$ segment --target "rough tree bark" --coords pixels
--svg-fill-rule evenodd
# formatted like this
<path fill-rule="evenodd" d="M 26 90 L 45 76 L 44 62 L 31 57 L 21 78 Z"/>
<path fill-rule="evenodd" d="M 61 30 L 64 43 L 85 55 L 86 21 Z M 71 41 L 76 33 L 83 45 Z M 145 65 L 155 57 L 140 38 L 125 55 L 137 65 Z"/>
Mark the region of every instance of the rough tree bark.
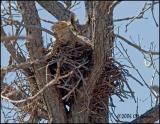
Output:
<path fill-rule="evenodd" d="M 91 25 L 96 27 L 90 27 L 90 29 L 94 30 L 91 37 L 92 37 L 94 44 L 94 66 L 89 79 L 88 80 L 87 85 L 85 91 L 83 91 L 83 97 L 80 97 L 79 101 L 78 102 L 77 101 L 78 105 L 75 105 L 73 111 L 73 115 L 75 115 L 75 117 L 73 117 L 73 122 L 77 123 L 80 122 L 102 123 L 107 123 L 108 121 L 107 113 L 108 109 L 107 107 L 105 110 L 96 111 L 96 113 L 101 115 L 101 118 L 97 118 L 97 116 L 96 114 L 89 117 L 90 111 L 91 109 L 92 111 L 92 99 L 93 95 L 92 93 L 97 83 L 102 81 L 101 78 L 102 71 L 105 64 L 109 58 L 110 57 L 112 56 L 112 49 L 114 40 L 113 29 L 113 21 L 112 12 L 109 12 L 109 10 L 112 4 L 112 2 L 105 1 L 107 2 L 101 2 L 97 3 L 97 6 L 94 2 L 95 5 L 94 12 L 91 12 L 95 15 L 92 18 L 93 20 Z M 108 101 L 109 95 L 108 97 L 106 93 L 106 99 L 105 104 L 108 105 Z M 84 109 L 88 107 L 89 107 L 90 110 Z M 78 114 L 76 113 L 81 112 Z M 87 93 L 87 97 L 86 95 Z"/>
<path fill-rule="evenodd" d="M 58 92 L 55 87 L 51 87 L 53 88 L 46 88 L 48 89 L 44 91 L 43 95 L 44 103 L 46 104 L 50 121 L 50 122 L 57 123 L 64 123 L 65 121 L 65 119 L 64 108 L 60 106 L 62 106 L 62 101 L 60 100 Z M 29 52 L 29 55 L 32 61 L 38 59 L 44 55 L 43 50 L 43 45 L 42 34 L 41 30 L 37 29 L 30 28 L 26 28 L 27 35 L 29 35 L 33 36 L 36 40 L 31 42 L 29 40 L 26 45 L 26 46 Z M 40 22 L 40 21 L 37 10 L 36 9 L 35 3 L 34 1 L 28 2 L 23 1 L 19 1 L 17 2 L 22 12 L 22 16 L 26 25 L 37 25 L 41 27 Z M 46 71 L 45 68 L 44 68 L 40 70 L 38 69 L 43 67 L 47 64 L 43 63 L 39 63 L 37 64 L 33 64 L 33 69 L 35 73 L 35 78 L 39 89 L 42 89 L 45 85 L 47 83 L 45 79 L 46 79 L 46 74 L 45 76 Z M 50 75 L 48 78 L 49 82 L 51 80 Z M 58 114 L 55 114 L 56 113 Z"/>

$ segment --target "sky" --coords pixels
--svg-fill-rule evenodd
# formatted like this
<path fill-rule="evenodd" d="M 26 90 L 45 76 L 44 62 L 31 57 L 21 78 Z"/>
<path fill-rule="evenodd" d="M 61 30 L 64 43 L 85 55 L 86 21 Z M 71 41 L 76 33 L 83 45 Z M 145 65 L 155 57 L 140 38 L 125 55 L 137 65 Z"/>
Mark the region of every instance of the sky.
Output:
<path fill-rule="evenodd" d="M 142 46 L 144 49 L 148 49 L 151 42 L 155 42 L 157 46 L 157 52 L 159 49 L 159 28 L 156 27 L 154 23 L 153 19 L 151 16 L 151 12 L 149 11 L 145 13 L 144 17 L 150 17 L 147 19 L 135 20 L 128 28 L 128 32 L 125 32 L 125 25 L 129 22 L 127 21 L 120 22 L 114 24 L 117 26 L 121 25 L 121 27 L 119 30 L 120 35 L 124 36 L 128 39 L 130 39 L 130 35 L 132 38 L 134 42 L 138 44 L 138 36 L 140 37 Z M 145 67 L 144 62 L 144 58 L 142 54 L 138 52 L 134 47 L 129 46 L 125 43 L 123 43 L 124 47 L 126 48 L 131 59 L 135 66 L 140 72 L 146 81 L 149 86 L 153 73 L 153 69 L 152 69 Z M 146 1 L 125 1 L 120 4 L 115 8 L 114 13 L 114 18 L 117 19 L 117 18 L 130 17 L 136 15 L 140 12 Z M 138 96 L 139 102 L 139 114 L 143 113 L 151 107 L 150 103 L 150 99 L 147 99 L 147 101 L 143 102 L 144 99 L 148 97 L 150 93 L 148 89 L 144 85 L 143 87 L 136 82 L 130 79 L 129 78 L 128 82 L 131 87 L 136 94 L 135 93 L 136 99 Z M 114 100 L 117 104 L 116 112 L 120 114 L 126 114 L 128 113 L 135 114 L 137 105 L 135 104 L 133 99 L 129 99 L 122 103 L 117 100 Z M 158 5 L 156 5 L 155 10 L 155 16 L 157 20 L 158 23 L 159 21 L 159 11 Z M 137 73 L 134 72 L 136 71 L 130 70 L 132 72 L 129 72 L 135 76 L 135 77 L 139 77 Z M 158 84 L 159 80 L 158 77 L 157 79 L 154 83 Z M 128 120 L 132 120 L 133 118 L 132 119 L 126 118 L 124 119 Z M 157 60 L 157 67 L 159 63 Z M 115 32 L 117 32 L 116 29 Z"/>
<path fill-rule="evenodd" d="M 154 42 L 156 45 L 156 49 L 158 52 L 159 48 L 159 28 L 155 26 L 155 24 L 151 15 L 151 11 L 147 11 L 144 15 L 144 17 L 148 17 L 148 19 L 144 19 L 136 20 L 128 26 L 128 30 L 129 31 L 125 32 L 125 26 L 128 22 L 129 21 L 116 22 L 114 23 L 115 27 L 115 31 L 117 34 L 118 30 L 118 26 L 119 28 L 119 34 L 136 43 L 140 41 L 143 48 L 147 50 L 149 49 L 150 42 Z M 146 81 L 149 86 L 154 72 L 152 68 L 149 68 L 145 67 L 144 62 L 144 58 L 143 54 L 139 53 L 136 49 L 128 45 L 124 42 L 118 39 L 116 41 L 119 46 L 119 42 L 121 42 L 127 50 L 130 57 L 136 68 L 138 68 L 140 72 Z M 113 14 L 114 19 L 124 18 L 129 16 L 129 17 L 138 15 L 144 5 L 145 1 L 123 1 L 116 7 Z M 150 94 L 150 92 L 146 87 L 145 85 L 143 86 L 140 85 L 132 79 L 128 78 L 128 82 L 132 89 L 135 93 L 136 98 L 138 98 L 139 108 L 138 110 L 139 114 L 142 114 L 151 108 L 150 99 L 148 98 Z M 117 97 L 113 96 L 113 101 L 116 106 L 115 110 L 116 114 L 132 114 L 132 115 L 136 114 L 136 109 L 137 105 L 132 98 L 126 99 L 125 102 L 120 102 L 120 101 Z M 80 23 L 83 24 L 85 21 L 85 16 L 84 3 L 80 1 L 80 4 L 72 9 L 76 14 L 78 17 Z M 39 11 L 38 13 L 39 13 L 40 18 L 54 22 L 57 21 L 53 16 L 43 9 L 40 5 L 36 4 L 37 7 Z M 9 55 L 5 48 L 4 47 L 2 43 L 1 45 L 1 63 L 2 67 L 8 65 Z M 159 23 L 159 7 L 160 6 L 156 5 L 154 11 L 157 22 Z M 45 42 L 44 41 L 45 46 L 50 40 L 51 36 L 43 32 L 43 38 Z M 46 28 L 50 30 L 51 28 L 51 24 L 46 23 L 41 21 L 42 27 Z M 130 73 L 134 75 L 136 77 L 141 80 L 138 74 L 132 69 L 129 69 Z M 130 121 L 134 119 L 133 117 L 131 118 L 119 118 L 123 121 Z M 11 74 L 6 77 L 7 80 L 11 80 L 11 78 L 8 79 L 9 76 L 12 78 L 13 74 Z M 154 83 L 158 85 L 159 79 L 157 77 Z M 5 31 L 9 33 L 10 29 L 6 27 Z M 159 62 L 157 61 L 156 63 L 158 68 L 159 66 Z M 121 63 L 127 64 L 126 60 Z M 154 57 L 158 59 L 158 56 Z"/>

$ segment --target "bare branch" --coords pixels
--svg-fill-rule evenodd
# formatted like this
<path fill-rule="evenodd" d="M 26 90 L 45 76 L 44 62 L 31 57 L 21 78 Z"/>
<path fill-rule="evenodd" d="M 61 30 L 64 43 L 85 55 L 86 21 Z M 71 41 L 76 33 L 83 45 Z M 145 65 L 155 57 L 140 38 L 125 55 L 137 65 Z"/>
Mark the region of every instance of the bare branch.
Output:
<path fill-rule="evenodd" d="M 70 16 L 72 12 L 71 12 L 63 6 L 60 2 L 56 1 L 46 1 L 48 2 L 44 1 L 37 1 L 39 4 L 51 14 L 54 16 L 59 20 L 63 20 L 68 21 Z"/>
<path fill-rule="evenodd" d="M 1 82 L 2 88 L 1 96 L 2 95 L 4 95 L 8 97 L 8 98 L 12 98 L 13 100 L 17 100 L 21 98 L 23 98 L 23 94 L 21 92 L 17 90 L 13 87 L 7 84 L 8 83 Z"/>
<path fill-rule="evenodd" d="M 160 53 L 160 52 L 148 51 L 147 51 L 143 49 L 139 46 L 135 44 L 134 44 L 122 36 L 121 36 L 117 34 L 115 36 L 121 39 L 127 43 L 128 44 L 140 51 L 142 52 L 150 55 L 150 54 L 155 55 L 159 55 Z"/>
<path fill-rule="evenodd" d="M 153 10 L 154 12 L 154 5 L 155 1 L 152 1 L 151 10 L 152 16 L 154 21 L 156 25 L 157 28 L 158 26 L 158 24 L 155 18 L 154 14 Z"/>
<path fill-rule="evenodd" d="M 1 41 L 4 42 L 8 43 L 8 44 L 12 45 L 12 43 L 16 42 L 17 39 L 23 40 L 27 40 L 31 41 L 36 40 L 30 36 L 4 36 L 6 37 L 1 37 Z"/>
<path fill-rule="evenodd" d="M 147 10 L 148 12 L 149 9 L 153 9 L 153 7 L 154 5 L 160 3 L 158 2 L 152 2 L 154 3 L 150 4 L 145 3 L 144 6 L 139 14 L 132 19 L 131 19 L 129 23 L 127 23 L 126 28 L 126 33 L 127 31 L 128 26 L 135 20 L 135 19 L 143 17 L 143 16 Z M 149 7 L 146 6 L 149 5 Z"/>
<path fill-rule="evenodd" d="M 128 54 L 126 49 L 125 49 L 121 43 L 119 44 L 123 47 L 122 48 L 127 56 L 128 61 L 132 67 L 138 74 L 143 81 L 145 85 L 146 85 L 149 90 L 150 88 L 150 90 L 153 94 L 154 95 L 155 95 L 153 91 L 151 89 L 147 82 L 145 81 L 144 77 L 140 74 L 139 70 L 135 67 Z"/>
<path fill-rule="evenodd" d="M 119 19 L 115 19 L 113 20 L 114 22 L 125 21 L 130 20 L 136 17 L 134 16 L 130 17 L 128 17 Z M 148 19 L 143 17 L 144 16 L 139 16 L 135 18 L 138 19 Z"/>
<path fill-rule="evenodd" d="M 159 121 L 159 117 L 160 105 L 158 105 L 149 110 L 145 113 L 131 122 L 132 123 L 153 123 L 157 121 L 158 119 Z"/>
<path fill-rule="evenodd" d="M 3 83 L 1 84 L 2 88 L 1 86 L 2 90 L 1 95 L 2 96 L 8 99 L 12 99 L 14 101 L 20 101 L 18 100 L 24 98 L 24 93 L 23 95 L 21 91 L 16 89 L 12 86 L 7 84 L 8 83 Z M 17 104 L 16 102 L 12 104 L 14 105 L 19 109 L 23 111 L 24 107 L 24 105 L 27 105 L 29 103 L 23 104 Z M 42 117 L 43 118 L 48 119 L 47 116 L 47 114 L 46 114 L 41 111 L 41 112 L 38 113 L 38 117 Z M 31 114 L 30 110 L 28 114 Z"/>
<path fill-rule="evenodd" d="M 5 47 L 6 47 L 8 51 L 14 59 L 15 61 L 16 59 L 16 62 L 20 63 L 25 61 L 25 58 L 22 56 L 21 55 L 14 47 L 11 43 L 3 42 Z M 2 26 L 1 29 L 1 41 L 6 40 L 8 39 L 3 39 L 4 37 L 8 37 L 7 36 Z"/>
<path fill-rule="evenodd" d="M 23 24 L 20 22 L 16 20 L 11 19 L 13 20 L 4 18 L 1 19 L 5 19 L 3 20 L 11 25 L 17 25 L 22 26 L 26 28 L 36 29 L 34 28 L 39 29 L 42 31 L 46 31 L 45 32 L 51 35 L 53 35 L 53 33 L 47 29 L 44 28 L 38 25 L 31 25 Z M 3 36 L 3 35 L 2 34 L 2 36 Z"/>
<path fill-rule="evenodd" d="M 33 100 L 34 99 L 44 92 L 48 87 L 58 84 L 58 80 L 65 78 L 72 74 L 73 73 L 71 70 L 71 72 L 62 76 L 58 76 L 54 79 L 52 80 L 48 83 L 40 90 L 33 96 L 26 98 L 28 99 L 18 100 L 13 100 L 8 97 L 5 96 L 1 94 L 1 97 L 6 100 L 7 100 L 12 103 L 19 103 L 28 102 L 29 100 Z"/>
<path fill-rule="evenodd" d="M 65 7 L 68 11 L 70 9 L 72 5 L 72 1 L 70 0 L 66 1 L 64 1 L 65 5 Z"/>
<path fill-rule="evenodd" d="M 117 5 L 121 3 L 121 1 L 115 0 L 116 1 L 112 1 L 112 3 L 109 7 L 108 15 L 110 12 L 113 12 L 113 10 Z"/>
<path fill-rule="evenodd" d="M 154 90 L 158 97 L 159 93 L 159 86 L 155 85 L 154 85 L 150 87 L 152 88 L 150 89 Z"/>
<path fill-rule="evenodd" d="M 62 106 L 63 105 L 61 99 L 59 98 L 60 96 L 57 89 L 54 87 L 50 88 L 46 87 L 48 88 L 43 92 L 43 99 L 45 104 L 46 104 L 49 116 L 49 118 L 50 122 L 54 122 L 55 123 L 60 122 L 64 123 L 65 121 L 65 117 L 64 108 L 60 106 Z M 34 28 L 36 29 L 30 28 L 26 28 L 27 34 L 32 36 L 36 38 L 37 39 L 33 42 L 29 42 L 29 40 L 26 44 L 27 49 L 28 49 L 31 60 L 33 60 L 41 58 L 44 54 L 43 50 L 42 52 L 43 46 L 42 32 L 40 29 Z M 40 27 L 41 27 L 40 20 L 34 1 L 27 1 L 29 2 L 23 1 L 17 1 L 18 4 L 22 12 L 23 12 L 22 15 L 24 22 L 25 25 L 36 25 Z M 46 84 L 46 80 L 45 82 L 46 76 L 45 78 L 46 74 L 45 68 L 40 70 L 38 69 L 45 66 L 45 63 L 40 63 L 36 64 L 33 64 L 33 67 L 35 71 L 35 78 L 39 89 L 42 89 Z M 52 80 L 50 76 L 49 75 L 48 81 Z M 46 2 L 44 3 L 48 3 L 50 2 Z M 58 111 L 58 114 L 54 114 L 57 113 Z"/>
<path fill-rule="evenodd" d="M 22 15 L 24 22 L 25 25 L 36 25 L 40 27 L 41 27 L 40 20 L 39 15 L 38 17 L 38 13 L 36 9 L 35 4 L 34 2 L 27 2 L 27 3 L 24 1 L 25 2 L 17 1 L 17 3 L 21 9 L 22 13 L 23 11 Z M 33 36 L 36 40 L 35 40 L 31 42 L 27 42 L 26 45 L 27 48 L 29 52 L 29 54 L 31 58 L 32 59 L 37 57 L 41 57 L 43 55 L 42 51 L 37 50 L 37 48 L 42 49 L 43 47 L 42 31 L 36 28 L 35 29 L 31 28 L 26 27 L 28 28 L 26 28 L 27 35 L 29 35 Z"/>
<path fill-rule="evenodd" d="M 41 1 L 37 1 L 40 5 L 56 18 L 57 18 L 57 20 L 69 21 L 71 15 L 75 14 L 68 9 L 63 6 L 60 2 L 56 1 L 47 1 L 49 2 Z M 87 27 L 85 23 L 85 25 L 81 25 L 77 23 L 79 22 L 75 22 L 78 24 L 76 24 L 78 29 L 79 32 L 80 30 L 81 34 L 85 34 L 83 33 L 85 32 Z"/>

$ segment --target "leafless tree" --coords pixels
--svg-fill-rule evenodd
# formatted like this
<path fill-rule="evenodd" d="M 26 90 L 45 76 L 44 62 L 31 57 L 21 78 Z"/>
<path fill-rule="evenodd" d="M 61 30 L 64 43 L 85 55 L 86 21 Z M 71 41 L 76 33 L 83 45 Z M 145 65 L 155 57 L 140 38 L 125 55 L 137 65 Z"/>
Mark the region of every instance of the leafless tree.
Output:
<path fill-rule="evenodd" d="M 109 123 L 110 113 L 117 123 L 122 121 L 118 118 L 114 110 L 110 111 L 109 107 L 114 108 L 114 103 L 111 97 L 112 95 L 116 95 L 122 101 L 130 97 L 137 101 L 127 79 L 129 77 L 139 83 L 138 85 L 146 86 L 151 92 L 157 100 L 155 105 L 149 110 L 141 116 L 132 121 L 134 123 L 153 123 L 159 119 L 159 92 L 159 87 L 155 85 L 149 85 L 131 60 L 126 48 L 121 44 L 117 45 L 117 39 L 123 41 L 140 52 L 144 55 L 147 67 L 153 67 L 154 73 L 152 81 L 153 83 L 156 76 L 159 76 L 159 72 L 155 57 L 159 56 L 159 52 L 155 51 L 152 44 L 151 49 L 147 50 L 126 38 L 114 32 L 116 27 L 113 22 L 127 21 L 126 28 L 126 32 L 130 24 L 139 19 L 144 19 L 144 13 L 151 10 L 153 21 L 158 28 L 159 26 L 154 15 L 154 6 L 160 3 L 157 1 L 146 2 L 140 13 L 138 15 L 119 19 L 113 19 L 113 12 L 116 6 L 126 1 L 85 1 L 84 3 L 86 16 L 86 24 L 79 24 L 78 20 L 76 20 L 76 14 L 71 10 L 81 2 L 73 1 L 3 1 L 1 5 L 1 42 L 7 50 L 10 56 L 9 62 L 8 66 L 1 67 L 1 84 L 2 112 L 5 122 L 41 123 L 45 122 L 52 123 Z M 37 9 L 37 5 L 39 5 L 57 19 L 57 22 L 40 18 L 39 14 L 41 11 Z M 54 42 L 47 39 L 47 47 L 46 47 L 42 33 L 45 32 L 48 37 L 56 38 Z M 139 75 L 142 81 L 139 81 L 137 77 L 130 73 L 129 68 L 134 69 Z M 41 26 L 42 21 L 53 25 L 54 26 L 45 28 Z M 130 65 L 124 65 L 118 61 L 118 57 L 123 60 L 127 60 Z M 12 81 L 7 82 L 6 78 Z M 115 48 L 119 52 L 115 53 Z M 10 118 L 9 113 L 13 113 Z M 11 74 L 15 76 L 10 77 Z"/>

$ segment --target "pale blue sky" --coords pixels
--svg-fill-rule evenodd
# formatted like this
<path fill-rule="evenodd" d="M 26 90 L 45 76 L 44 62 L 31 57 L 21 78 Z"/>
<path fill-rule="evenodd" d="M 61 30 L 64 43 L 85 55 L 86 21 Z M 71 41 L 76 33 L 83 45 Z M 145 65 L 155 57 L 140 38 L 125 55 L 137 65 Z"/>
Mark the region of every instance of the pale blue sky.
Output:
<path fill-rule="evenodd" d="M 154 41 L 157 45 L 157 52 L 159 49 L 159 26 L 158 28 L 156 27 L 152 17 L 150 11 L 147 11 L 144 15 L 144 17 L 148 17 L 148 19 L 135 20 L 128 28 L 128 32 L 125 32 L 125 25 L 129 22 L 127 21 L 117 22 L 115 23 L 115 27 L 116 27 L 120 26 L 119 31 L 120 34 L 130 40 L 130 35 L 136 43 L 138 43 L 138 36 L 139 34 L 142 43 L 142 47 L 147 50 L 149 47 L 150 43 Z M 124 1 L 121 3 L 115 8 L 114 13 L 114 19 L 137 15 L 140 12 L 146 1 Z M 139 70 L 146 81 L 149 85 L 153 73 L 153 69 L 147 68 L 144 65 L 144 59 L 142 54 L 138 52 L 134 47 L 128 46 L 125 42 L 121 42 L 128 51 L 129 54 L 134 64 Z M 145 84 L 143 87 L 133 80 L 129 78 L 128 82 L 132 89 L 132 90 L 136 92 L 136 99 L 138 96 L 139 102 L 139 114 L 141 114 L 148 110 L 151 106 L 150 103 L 150 99 L 148 99 L 144 102 L 139 100 L 143 100 L 149 96 L 150 91 L 146 88 Z M 126 99 L 125 102 L 119 102 L 119 100 L 117 97 L 113 97 L 114 102 L 117 107 L 116 108 L 116 113 L 119 114 L 135 114 L 136 112 L 136 105 L 133 99 Z M 77 15 L 80 22 L 80 23 L 84 23 L 85 17 L 84 5 L 82 1 L 79 5 L 72 9 Z M 50 14 L 37 4 L 37 9 L 43 9 L 39 11 L 39 16 L 43 19 L 51 21 L 56 21 L 56 19 Z M 8 65 L 8 61 L 9 57 L 8 53 L 3 46 L 2 44 L 1 46 L 1 58 L 2 56 L 1 62 L 2 66 L 4 66 Z M 158 5 L 156 5 L 154 10 L 156 19 L 159 24 L 159 9 Z M 43 32 L 43 38 L 45 42 L 49 40 L 51 36 Z M 46 23 L 42 21 L 42 26 L 45 28 L 49 29 L 51 28 L 51 24 Z M 138 75 L 135 71 L 131 70 L 130 70 L 133 75 L 139 79 L 140 79 Z M 159 80 L 159 78 L 157 78 L 154 83 L 158 84 Z M 10 31 L 8 27 L 4 30 L 9 33 Z M 127 121 L 135 119 L 133 118 L 131 119 L 123 119 Z M 159 63 L 157 60 L 157 65 L 159 68 Z M 117 32 L 117 28 L 115 28 L 115 32 Z M 125 60 L 123 63 L 126 64 Z M 117 40 L 120 41 L 122 40 Z"/>

